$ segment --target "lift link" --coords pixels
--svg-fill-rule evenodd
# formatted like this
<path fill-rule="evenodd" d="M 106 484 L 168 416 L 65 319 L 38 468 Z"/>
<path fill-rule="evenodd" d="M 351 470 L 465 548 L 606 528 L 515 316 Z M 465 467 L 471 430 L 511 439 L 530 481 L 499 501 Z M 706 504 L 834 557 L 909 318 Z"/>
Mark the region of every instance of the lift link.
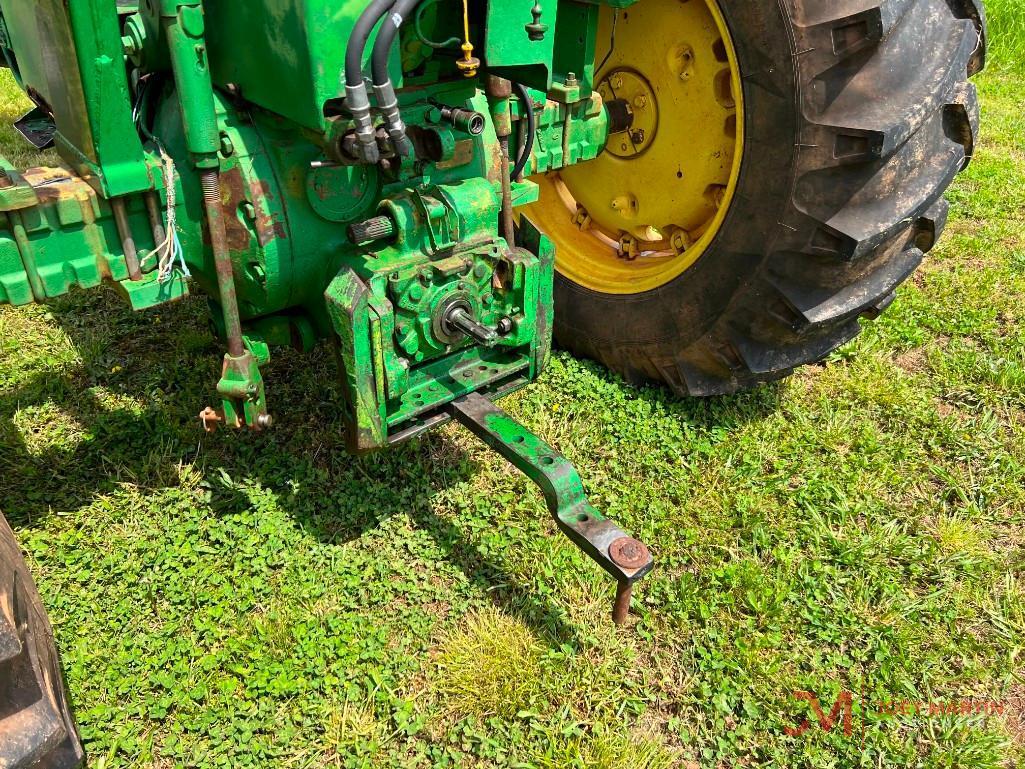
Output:
<path fill-rule="evenodd" d="M 229 248 L 221 186 L 219 152 L 221 141 L 205 35 L 204 9 L 202 0 L 161 0 L 162 21 L 170 52 L 170 62 L 181 103 L 184 133 L 193 164 L 199 173 L 208 234 L 213 255 L 218 288 L 218 300 L 222 313 L 228 349 L 217 388 L 222 404 L 221 420 L 213 420 L 210 416 L 212 409 L 207 408 L 199 415 L 204 427 L 208 431 L 219 422 L 237 428 L 245 425 L 256 431 L 271 426 L 272 420 L 267 411 L 265 388 L 257 360 L 245 346 L 233 265 Z"/>
<path fill-rule="evenodd" d="M 620 626 L 625 623 L 629 609 L 633 585 L 652 570 L 654 561 L 646 546 L 629 535 L 588 503 L 579 474 L 568 459 L 517 422 L 484 396 L 475 393 L 456 400 L 447 407 L 451 416 L 524 474 L 542 490 L 548 507 L 561 531 L 616 580 L 618 585 L 612 620 Z"/>

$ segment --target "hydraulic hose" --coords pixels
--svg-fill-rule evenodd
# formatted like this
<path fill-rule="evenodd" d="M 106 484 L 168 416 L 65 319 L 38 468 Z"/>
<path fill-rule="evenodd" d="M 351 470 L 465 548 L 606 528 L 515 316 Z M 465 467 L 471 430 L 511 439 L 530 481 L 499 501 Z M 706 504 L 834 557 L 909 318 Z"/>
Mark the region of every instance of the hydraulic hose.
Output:
<path fill-rule="evenodd" d="M 371 107 L 367 91 L 363 78 L 363 60 L 369 38 L 378 22 L 395 4 L 395 0 L 372 0 L 355 24 L 347 44 L 345 60 L 346 106 L 355 121 L 360 159 L 369 164 L 375 164 L 380 160 L 380 156 L 371 114 Z"/>
<path fill-rule="evenodd" d="M 433 41 L 425 35 L 422 29 L 422 25 L 423 17 L 428 9 L 440 0 L 428 0 L 420 5 L 415 16 L 414 27 L 417 37 L 424 45 L 437 50 L 449 48 L 459 48 L 463 41 L 460 37 L 454 36 L 444 41 L 440 42 Z"/>
<path fill-rule="evenodd" d="M 373 0 L 367 7 L 361 15 L 354 26 L 347 45 L 345 63 L 346 86 L 357 87 L 363 84 L 363 76 L 362 72 L 365 50 L 371 34 L 378 22 L 394 4 L 396 0 Z"/>
<path fill-rule="evenodd" d="M 533 152 L 536 132 L 536 116 L 533 101 L 528 90 L 524 85 L 517 83 L 515 87 L 519 96 L 523 102 L 526 116 L 526 135 L 514 168 L 511 174 L 511 178 L 514 182 L 520 178 L 528 163 Z"/>
<path fill-rule="evenodd" d="M 397 155 L 404 157 L 412 153 L 412 144 L 407 135 L 405 123 L 402 119 L 393 83 L 390 78 L 389 67 L 389 60 L 395 40 L 402 25 L 415 9 L 421 0 L 397 0 L 388 14 L 377 37 L 372 55 L 372 68 L 374 89 L 377 100 L 377 105 L 385 120 L 387 130 Z"/>
<path fill-rule="evenodd" d="M 394 4 L 377 37 L 373 51 L 371 62 L 373 78 L 375 85 L 384 83 L 390 79 L 388 68 L 391 50 L 400 28 L 407 18 L 420 2 L 420 0 L 395 0 Z"/>

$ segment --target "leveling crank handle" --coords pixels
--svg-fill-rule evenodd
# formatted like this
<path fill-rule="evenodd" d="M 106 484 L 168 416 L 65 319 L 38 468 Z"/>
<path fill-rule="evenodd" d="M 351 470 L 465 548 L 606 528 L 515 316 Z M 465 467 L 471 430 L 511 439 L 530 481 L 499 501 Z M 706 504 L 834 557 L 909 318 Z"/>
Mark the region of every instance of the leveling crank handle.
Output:
<path fill-rule="evenodd" d="M 645 545 L 627 534 L 588 503 L 579 474 L 569 460 L 509 416 L 481 394 L 474 393 L 454 401 L 447 407 L 451 416 L 522 472 L 542 490 L 549 509 L 562 532 L 617 581 L 618 587 L 612 621 L 621 625 L 626 621 L 634 584 L 648 574 L 654 566 L 653 558 Z"/>

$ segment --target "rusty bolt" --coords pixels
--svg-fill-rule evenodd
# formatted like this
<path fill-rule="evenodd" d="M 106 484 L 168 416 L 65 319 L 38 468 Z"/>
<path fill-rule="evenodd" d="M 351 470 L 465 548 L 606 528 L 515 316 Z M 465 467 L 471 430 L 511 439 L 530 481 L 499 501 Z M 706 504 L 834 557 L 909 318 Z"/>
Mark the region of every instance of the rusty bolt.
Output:
<path fill-rule="evenodd" d="M 628 618 L 630 606 L 632 598 L 632 585 L 625 581 L 618 584 L 615 602 L 614 602 L 612 618 L 614 623 L 619 626 L 626 624 Z"/>
<path fill-rule="evenodd" d="M 678 254 L 682 254 L 691 247 L 692 243 L 689 234 L 686 230 L 678 229 L 672 232 L 670 240 L 672 247 Z"/>
<path fill-rule="evenodd" d="M 204 411 L 200 413 L 199 417 L 201 421 L 204 431 L 211 434 L 216 432 L 218 425 L 224 421 L 223 417 L 211 407 L 207 407 Z"/>
<path fill-rule="evenodd" d="M 621 537 L 613 542 L 609 548 L 609 556 L 616 565 L 624 569 L 636 570 L 646 566 L 651 558 L 648 548 L 641 542 L 630 537 Z"/>

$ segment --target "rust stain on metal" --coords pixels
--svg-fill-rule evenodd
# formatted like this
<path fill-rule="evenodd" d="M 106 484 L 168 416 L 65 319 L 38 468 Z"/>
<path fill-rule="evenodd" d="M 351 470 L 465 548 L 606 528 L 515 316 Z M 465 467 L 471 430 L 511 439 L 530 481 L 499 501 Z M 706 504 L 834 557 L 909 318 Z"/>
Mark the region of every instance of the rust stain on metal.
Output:
<path fill-rule="evenodd" d="M 222 172 L 222 197 L 225 213 L 225 226 L 229 249 L 232 253 L 251 251 L 254 231 L 257 243 L 260 247 L 265 247 L 274 241 L 288 239 L 284 225 L 274 217 L 272 206 L 273 196 L 270 190 L 270 186 L 265 180 L 255 180 L 247 184 L 240 169 L 236 167 Z M 242 220 L 246 217 L 244 209 L 247 205 L 251 207 L 253 231 Z"/>
<path fill-rule="evenodd" d="M 632 585 L 628 582 L 620 582 L 617 586 L 617 592 L 613 608 L 613 613 L 612 617 L 614 624 L 621 626 L 626 623 L 629 613 L 630 606 L 632 598 Z"/>
<path fill-rule="evenodd" d="M 215 410 L 211 407 L 207 407 L 200 413 L 199 418 L 202 424 L 204 431 L 210 434 L 215 433 L 219 425 L 225 421 L 223 417 Z"/>
<path fill-rule="evenodd" d="M 64 200 L 77 200 L 87 195 L 92 196 L 96 195 L 92 189 L 83 179 L 67 169 L 38 167 L 24 171 L 22 175 L 26 183 L 33 188 L 40 203 L 57 202 Z"/>
<path fill-rule="evenodd" d="M 270 189 L 269 183 L 262 179 L 253 181 L 250 186 L 252 200 L 256 213 L 255 227 L 259 244 L 264 247 L 274 240 L 283 240 L 287 238 L 284 225 L 273 216 L 271 205 L 274 199 Z"/>
<path fill-rule="evenodd" d="M 108 250 L 103 240 L 101 229 L 97 226 L 95 212 L 92 206 L 92 198 L 90 194 L 80 199 L 83 222 L 83 234 L 90 250 L 94 256 L 97 267 L 104 280 L 112 280 L 113 276 L 107 256 Z"/>
<path fill-rule="evenodd" d="M 640 569 L 649 563 L 651 559 L 649 550 L 641 541 L 628 537 L 621 537 L 613 542 L 609 548 L 609 554 L 614 563 L 624 569 Z"/>
<path fill-rule="evenodd" d="M 228 250 L 232 252 L 246 252 L 250 249 L 252 237 L 250 232 L 240 219 L 237 213 L 247 200 L 247 186 L 239 168 L 235 167 L 221 172 L 221 198 L 223 205 L 224 214 L 223 218 Z"/>

